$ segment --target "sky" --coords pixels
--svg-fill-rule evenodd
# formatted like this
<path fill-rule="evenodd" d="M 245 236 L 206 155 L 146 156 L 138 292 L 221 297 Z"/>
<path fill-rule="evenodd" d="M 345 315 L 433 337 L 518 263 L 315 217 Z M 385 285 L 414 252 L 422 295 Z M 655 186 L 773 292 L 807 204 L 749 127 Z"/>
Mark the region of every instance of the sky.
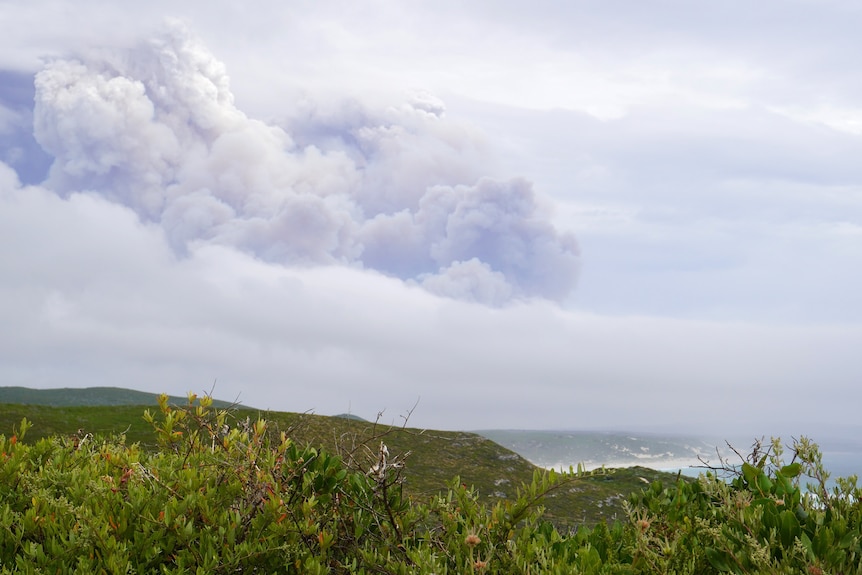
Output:
<path fill-rule="evenodd" d="M 0 384 L 42 388 L 110 385 L 179 395 L 206 392 L 261 409 L 355 415 L 390 423 L 441 429 L 590 429 L 827 437 L 857 429 L 862 390 L 862 81 L 858 72 L 862 5 L 842 0 L 697 3 L 685 1 L 339 1 L 75 2 L 0 0 L 0 356 Z"/>

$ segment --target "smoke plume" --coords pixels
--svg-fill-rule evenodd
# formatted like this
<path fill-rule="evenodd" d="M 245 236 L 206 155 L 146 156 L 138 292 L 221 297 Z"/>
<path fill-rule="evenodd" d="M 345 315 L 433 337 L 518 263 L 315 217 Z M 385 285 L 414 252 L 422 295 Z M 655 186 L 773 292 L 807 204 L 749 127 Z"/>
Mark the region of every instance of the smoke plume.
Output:
<path fill-rule="evenodd" d="M 161 35 L 123 53 L 99 52 L 53 61 L 36 75 L 35 138 L 55 158 L 45 185 L 62 195 L 85 190 L 133 209 L 144 222 L 158 224 L 179 255 L 201 244 L 225 245 L 244 250 L 265 261 L 286 265 L 344 264 L 376 270 L 449 297 L 500 306 L 513 299 L 537 297 L 561 300 L 575 287 L 579 258 L 575 239 L 554 229 L 527 180 L 497 181 L 480 176 L 470 162 L 476 144 L 469 134 L 452 128 L 445 119 L 445 104 L 431 95 L 419 94 L 401 108 L 371 113 L 355 102 L 328 114 L 296 105 L 282 126 L 249 118 L 235 106 L 225 67 L 180 25 L 173 24 Z"/>

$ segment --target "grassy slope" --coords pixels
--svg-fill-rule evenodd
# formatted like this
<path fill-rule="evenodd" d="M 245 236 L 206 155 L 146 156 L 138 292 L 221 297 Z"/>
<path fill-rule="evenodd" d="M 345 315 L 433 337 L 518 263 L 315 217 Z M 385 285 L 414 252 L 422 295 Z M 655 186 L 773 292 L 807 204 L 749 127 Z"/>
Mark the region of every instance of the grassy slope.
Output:
<path fill-rule="evenodd" d="M 501 497 L 512 498 L 517 487 L 531 479 L 535 466 L 516 454 L 483 437 L 472 433 L 395 428 L 342 418 L 279 412 L 265 412 L 239 407 L 233 412 L 238 420 L 264 418 L 298 442 L 320 446 L 349 458 L 351 454 L 364 467 L 372 461 L 381 440 L 387 444 L 392 457 L 409 453 L 406 466 L 407 488 L 412 494 L 422 497 L 439 492 L 454 476 L 460 476 L 462 482 L 477 488 L 483 501 L 492 502 Z M 70 435 L 79 429 L 96 434 L 125 433 L 127 441 L 150 445 L 154 443 L 154 434 L 142 417 L 144 410 L 158 411 L 153 401 L 145 405 L 79 406 L 57 407 L 41 405 L 0 404 L 0 433 L 9 434 L 24 416 L 34 424 L 26 438 L 29 442 L 53 434 Z M 562 526 L 589 524 L 623 515 L 622 502 L 627 494 L 640 489 L 653 480 L 673 481 L 676 476 L 643 468 L 611 470 L 607 475 L 580 478 L 552 493 L 545 501 L 547 517 Z"/>
<path fill-rule="evenodd" d="M 145 405 L 155 405 L 156 395 L 152 393 L 114 387 L 69 388 L 43 389 L 35 389 L 12 386 L 8 387 L 0 387 L 0 403 L 54 406 L 58 407 L 69 406 Z M 213 404 L 219 407 L 229 407 L 229 402 L 215 400 Z M 175 404 L 185 402 L 185 397 L 170 397 Z"/>

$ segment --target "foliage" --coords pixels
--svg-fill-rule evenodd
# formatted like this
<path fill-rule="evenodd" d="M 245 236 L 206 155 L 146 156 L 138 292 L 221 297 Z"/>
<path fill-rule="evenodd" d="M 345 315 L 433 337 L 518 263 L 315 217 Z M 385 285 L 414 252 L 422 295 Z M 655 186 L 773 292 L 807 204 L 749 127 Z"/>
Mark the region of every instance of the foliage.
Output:
<path fill-rule="evenodd" d="M 860 573 L 862 509 L 854 477 L 829 490 L 816 446 L 804 439 L 793 443 L 791 463 L 783 464 L 781 443 L 756 448 L 740 466 L 721 466 L 693 482 L 681 480 L 671 487 L 657 482 L 628 499 L 628 516 L 622 521 L 563 531 L 542 518 L 542 502 L 584 479 L 583 474 L 538 471 L 512 496 L 490 504 L 480 500 L 476 491 L 457 478 L 435 495 L 422 501 L 409 496 L 404 488 L 410 461 L 407 453 L 391 453 L 386 436 L 373 436 L 373 449 L 344 449 L 341 456 L 296 441 L 263 419 L 237 419 L 232 411 L 213 408 L 210 398 L 189 396 L 187 405 L 172 407 L 163 395 L 157 413 L 145 413 L 159 449 L 145 449 L 119 435 L 70 434 L 23 442 L 30 425 L 25 418 L 9 437 L 0 436 L 0 573 L 357 573 L 410 574 L 715 573 Z M 807 492 L 799 484 L 804 476 L 815 481 Z"/>
<path fill-rule="evenodd" d="M 537 467 L 518 455 L 475 433 L 418 429 L 378 421 L 364 422 L 312 414 L 265 411 L 237 407 L 230 409 L 230 418 L 239 421 L 265 419 L 270 433 L 285 431 L 293 442 L 302 445 L 309 444 L 341 457 L 348 466 L 357 466 L 366 459 L 375 458 L 382 437 L 393 453 L 410 454 L 409 472 L 403 485 L 405 492 L 414 499 L 427 501 L 455 476 L 460 476 L 462 482 L 475 488 L 482 503 L 492 506 L 499 500 L 515 498 L 517 487 L 532 480 Z M 625 518 L 624 504 L 628 494 L 658 479 L 668 486 L 675 484 L 675 474 L 640 467 L 604 470 L 593 474 L 580 474 L 578 481 L 551 492 L 544 501 L 545 511 L 544 517 L 562 529 Z M 9 430 L 25 417 L 34 424 L 28 435 L 29 440 L 60 435 L 70 436 L 84 431 L 99 435 L 124 434 L 128 443 L 138 443 L 146 450 L 158 449 L 152 427 L 140 417 L 141 411 L 156 404 L 154 400 L 138 406 L 76 406 L 63 408 L 31 405 L 0 404 L 0 430 Z M 179 402 L 169 399 L 169 404 L 185 404 L 186 398 Z"/>
<path fill-rule="evenodd" d="M 748 573 L 859 573 L 862 554 L 862 505 L 856 477 L 841 479 L 832 490 L 827 488 L 828 473 L 823 467 L 819 448 L 805 437 L 793 442 L 791 462 L 783 464 L 783 447 L 777 438 L 766 445 L 758 440 L 747 457 L 741 457 L 738 465 L 729 465 L 725 460 L 695 483 L 682 483 L 669 490 L 655 483 L 642 494 L 632 497 L 632 511 L 638 539 L 633 555 L 635 565 L 649 572 L 703 573 L 712 572 Z M 800 480 L 804 477 L 814 480 L 803 487 Z"/>

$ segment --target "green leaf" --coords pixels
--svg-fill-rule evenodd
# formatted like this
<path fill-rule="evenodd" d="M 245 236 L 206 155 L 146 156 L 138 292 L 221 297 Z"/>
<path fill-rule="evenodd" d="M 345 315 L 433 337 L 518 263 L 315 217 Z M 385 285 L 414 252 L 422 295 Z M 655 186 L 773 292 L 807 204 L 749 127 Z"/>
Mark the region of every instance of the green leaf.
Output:
<path fill-rule="evenodd" d="M 839 548 L 846 549 L 851 547 L 858 537 L 859 533 L 849 532 L 844 535 L 839 543 Z"/>
<path fill-rule="evenodd" d="M 585 572 L 589 573 L 598 572 L 602 564 L 602 560 L 598 551 L 592 547 L 581 549 L 578 554 L 581 569 Z"/>
<path fill-rule="evenodd" d="M 757 488 L 762 494 L 766 494 L 771 493 L 773 486 L 773 482 L 768 478 L 766 474 L 761 471 L 757 477 L 755 481 Z"/>
<path fill-rule="evenodd" d="M 712 567 L 721 572 L 728 572 L 732 571 L 731 562 L 731 557 L 729 553 L 725 551 L 720 551 L 713 548 L 706 548 L 705 552 L 707 559 Z"/>
<path fill-rule="evenodd" d="M 782 476 L 786 478 L 795 478 L 801 473 L 802 467 L 800 463 L 796 462 L 784 466 L 778 471 Z"/>
<path fill-rule="evenodd" d="M 793 512 L 786 510 L 780 514 L 780 534 L 782 545 L 786 548 L 790 548 L 795 540 L 801 533 L 801 528 L 798 520 Z"/>
<path fill-rule="evenodd" d="M 762 471 L 746 462 L 742 466 L 742 470 L 743 476 L 749 485 L 753 485 L 756 478 Z"/>

